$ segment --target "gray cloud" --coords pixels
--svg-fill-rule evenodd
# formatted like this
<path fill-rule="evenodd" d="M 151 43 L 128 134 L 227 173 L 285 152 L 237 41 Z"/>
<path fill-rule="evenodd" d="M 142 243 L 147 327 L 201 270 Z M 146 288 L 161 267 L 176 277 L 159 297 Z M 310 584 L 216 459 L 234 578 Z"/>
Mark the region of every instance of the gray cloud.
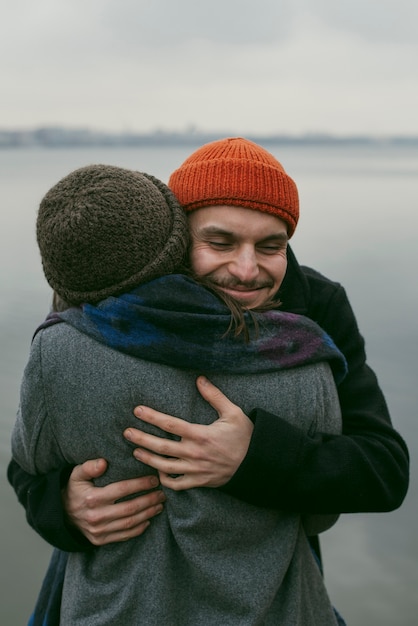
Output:
<path fill-rule="evenodd" d="M 144 1 L 126 0 L 120 4 L 113 2 L 101 2 L 100 20 L 111 28 L 120 27 L 119 33 L 129 28 L 129 33 L 148 43 L 172 43 L 198 38 L 214 42 L 233 43 L 262 43 L 281 40 L 289 35 L 303 13 L 310 13 L 338 30 L 354 33 L 364 38 L 390 42 L 397 41 L 414 40 L 418 33 L 418 4 L 410 0 L 352 0 L 348 3 L 334 0 L 264 0 L 213 0 L 204 3 L 194 0 L 168 0 Z"/>
<path fill-rule="evenodd" d="M 101 13 L 101 21 L 107 28 L 116 29 L 119 33 L 128 31 L 129 38 L 136 38 L 139 43 L 170 45 L 192 40 L 204 40 L 216 43 L 243 43 L 250 44 L 281 40 L 289 34 L 294 14 L 291 1 L 263 0 L 213 0 L 204 3 L 194 0 L 159 0 L 151 2 L 135 2 L 135 0 L 129 0 L 117 5 L 113 2 L 106 3 Z"/>
<path fill-rule="evenodd" d="M 352 33 L 368 41 L 376 41 L 390 43 L 410 42 L 417 43 L 418 33 L 418 4 L 412 0 L 350 0 L 350 2 L 343 2 L 332 0 L 304 0 L 303 4 L 310 13 L 318 16 L 326 23 L 341 31 Z"/>
<path fill-rule="evenodd" d="M 100 3 L 98 19 L 107 29 L 149 45 L 170 45 L 196 39 L 203 39 L 214 43 L 247 44 L 275 42 L 285 40 L 297 28 L 299 19 L 305 14 L 311 15 L 340 31 L 352 33 L 366 40 L 393 42 L 416 41 L 418 33 L 418 4 L 411 0 L 353 0 L 346 2 L 331 0 L 260 0 L 213 0 L 204 3 L 197 0 L 162 0 L 146 1 L 125 0 L 119 4 L 111 1 Z"/>
<path fill-rule="evenodd" d="M 288 41 L 298 29 L 305 16 L 309 16 L 342 33 L 350 33 L 365 41 L 393 43 L 417 42 L 418 36 L 418 4 L 413 0 L 354 0 L 347 2 L 329 0 L 257 0 L 213 0 L 204 3 L 197 0 L 75 0 L 69 2 L 62 0 L 15 0 L 3 8 L 0 30 L 0 50 L 12 49 L 16 60 L 33 52 L 47 61 L 57 55 L 72 54 L 74 58 L 99 51 L 106 56 L 117 54 L 123 56 L 146 50 L 152 51 L 181 46 L 189 42 L 234 45 L 263 45 Z"/>
<path fill-rule="evenodd" d="M 0 125 L 75 124 L 117 128 L 182 128 L 189 123 L 205 128 L 247 128 L 251 130 L 302 132 L 307 130 L 404 132 L 417 132 L 418 92 L 415 63 L 418 51 L 418 4 L 413 0 L 353 0 L 349 3 L 332 0 L 224 0 L 119 0 L 9 0 L 3 5 L 0 26 L 0 74 L 2 78 L 2 95 Z"/>

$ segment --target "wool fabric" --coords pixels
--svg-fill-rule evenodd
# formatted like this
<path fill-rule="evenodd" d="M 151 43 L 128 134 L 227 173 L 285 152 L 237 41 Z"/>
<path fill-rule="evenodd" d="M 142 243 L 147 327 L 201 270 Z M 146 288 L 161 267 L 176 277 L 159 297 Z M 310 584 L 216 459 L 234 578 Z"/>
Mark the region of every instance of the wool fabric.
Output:
<path fill-rule="evenodd" d="M 235 206 L 253 209 L 273 214 L 287 223 L 289 239 L 293 234 L 299 218 L 299 200 L 296 184 L 287 174 L 279 161 L 265 149 L 253 142 L 240 137 L 231 137 L 205 144 L 189 156 L 179 168 L 172 173 L 168 184 L 185 210 L 190 211 L 208 206 L 219 205 Z"/>
<path fill-rule="evenodd" d="M 48 282 L 60 297 L 70 304 L 93 303 L 112 295 L 128 291 L 139 284 L 179 269 L 183 261 L 188 245 L 188 228 L 184 211 L 168 187 L 153 176 L 135 171 L 107 165 L 89 165 L 72 172 L 51 188 L 41 201 L 37 218 L 37 236 L 44 272 Z"/>
<path fill-rule="evenodd" d="M 58 317 L 89 336 L 113 349 L 150 362 L 157 362 L 181 369 L 196 370 L 201 373 L 242 374 L 278 371 L 328 361 L 338 385 L 346 376 L 346 361 L 329 336 L 312 320 L 303 316 L 277 310 L 266 311 L 252 316 L 247 312 L 245 317 L 250 337 L 249 344 L 243 338 L 228 332 L 230 312 L 227 306 L 214 294 L 187 276 L 171 274 L 138 286 L 128 293 L 106 299 L 95 305 L 86 304 L 81 307 L 73 307 L 53 315 L 47 321 L 47 325 Z"/>

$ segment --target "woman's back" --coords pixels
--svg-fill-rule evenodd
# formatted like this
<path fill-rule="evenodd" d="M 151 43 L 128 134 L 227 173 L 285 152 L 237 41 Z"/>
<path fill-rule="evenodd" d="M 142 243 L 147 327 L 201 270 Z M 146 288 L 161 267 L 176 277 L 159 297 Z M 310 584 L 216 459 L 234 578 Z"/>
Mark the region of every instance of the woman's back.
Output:
<path fill-rule="evenodd" d="M 69 558 L 63 596 L 62 624 L 156 624 L 185 625 L 316 624 L 335 624 L 335 619 L 318 569 L 311 552 L 300 516 L 252 507 L 215 489 L 195 489 L 181 492 L 168 491 L 165 509 L 142 537 L 97 549 L 88 554 L 72 554 Z M 77 464 L 89 458 L 105 457 L 110 465 L 100 484 L 150 473 L 150 468 L 134 459 L 130 445 L 121 434 L 129 426 L 139 427 L 132 409 L 139 404 L 149 405 L 157 410 L 189 420 L 209 423 L 218 417 L 213 409 L 202 400 L 195 386 L 196 373 L 134 358 L 100 344 L 66 324 L 61 323 L 39 332 L 35 339 L 23 384 L 21 410 L 25 418 L 25 432 L 17 427 L 14 438 L 14 457 L 31 472 L 45 472 L 66 462 Z M 338 397 L 329 364 L 319 363 L 266 374 L 230 375 L 210 375 L 211 380 L 246 412 L 255 407 L 265 408 L 313 435 L 316 431 L 339 432 L 340 420 Z"/>

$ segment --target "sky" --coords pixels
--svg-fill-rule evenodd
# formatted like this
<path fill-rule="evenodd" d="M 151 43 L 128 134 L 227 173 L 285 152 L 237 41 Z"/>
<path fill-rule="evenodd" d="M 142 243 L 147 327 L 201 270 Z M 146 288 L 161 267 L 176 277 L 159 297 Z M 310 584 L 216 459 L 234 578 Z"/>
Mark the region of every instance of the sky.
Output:
<path fill-rule="evenodd" d="M 129 132 L 198 130 L 214 132 L 277 134 L 331 133 L 335 134 L 418 135 L 418 3 L 413 0 L 207 0 L 7 0 L 2 0 L 0 11 L 0 130 L 53 126 Z"/>

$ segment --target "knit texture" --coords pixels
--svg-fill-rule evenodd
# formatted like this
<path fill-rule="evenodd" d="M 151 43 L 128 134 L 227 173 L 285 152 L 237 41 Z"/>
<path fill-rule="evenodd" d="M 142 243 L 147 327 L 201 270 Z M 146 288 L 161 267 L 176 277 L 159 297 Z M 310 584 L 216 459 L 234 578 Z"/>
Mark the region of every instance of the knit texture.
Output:
<path fill-rule="evenodd" d="M 156 178 L 147 174 L 107 165 L 91 165 L 74 171 L 57 183 L 45 196 L 41 202 L 37 220 L 37 237 L 45 275 L 49 283 L 59 296 L 69 303 L 96 302 L 109 296 L 128 291 L 136 285 L 180 269 L 188 244 L 187 224 L 184 212 L 169 188 Z"/>
<path fill-rule="evenodd" d="M 321 362 L 328 361 L 333 371 L 336 382 L 340 383 L 346 373 L 345 359 L 332 340 L 315 322 L 304 316 L 273 310 L 257 314 L 257 327 L 249 313 L 245 314 L 251 340 L 248 345 L 242 337 L 227 333 L 230 319 L 229 309 L 214 294 L 184 275 L 169 275 L 139 286 L 129 293 L 106 299 L 95 306 L 87 304 L 80 308 L 71 308 L 56 315 L 82 332 L 114 349 L 139 358 L 184 369 L 192 369 L 210 374 L 214 372 L 242 374 L 278 371 Z"/>
<path fill-rule="evenodd" d="M 293 180 L 288 176 L 283 167 L 267 150 L 248 140 L 239 138 L 227 138 L 206 144 L 193 153 L 171 176 L 168 184 L 185 210 L 189 211 L 208 206 L 225 205 L 254 209 L 275 215 L 287 223 L 289 239 L 293 234 L 299 218 L 299 203 L 297 187 Z"/>
<path fill-rule="evenodd" d="M 313 557 L 300 516 L 288 510 L 254 507 L 215 489 L 196 488 L 179 492 L 167 489 L 166 506 L 142 536 L 91 551 L 69 555 L 64 582 L 60 626 L 112 626 L 119 624 L 157 626 L 252 626 L 256 625 L 337 626 L 321 573 Z M 107 472 L 94 483 L 99 487 L 123 479 L 148 475 L 153 470 L 133 457 L 133 446 L 121 435 L 128 426 L 156 434 L 160 431 L 133 416 L 133 407 L 139 404 L 201 424 L 210 424 L 217 418 L 217 413 L 199 394 L 194 381 L 199 370 L 187 370 L 129 356 L 87 336 L 64 322 L 37 334 L 32 345 L 30 361 L 25 369 L 20 406 L 12 440 L 14 457 L 28 471 L 44 473 L 65 463 L 80 464 L 88 458 L 104 457 L 108 462 Z M 337 392 L 328 363 L 322 362 L 268 373 L 257 372 L 242 375 L 212 373 L 209 379 L 248 415 L 254 406 L 271 411 L 313 438 L 318 434 L 340 432 L 341 425 Z"/>

